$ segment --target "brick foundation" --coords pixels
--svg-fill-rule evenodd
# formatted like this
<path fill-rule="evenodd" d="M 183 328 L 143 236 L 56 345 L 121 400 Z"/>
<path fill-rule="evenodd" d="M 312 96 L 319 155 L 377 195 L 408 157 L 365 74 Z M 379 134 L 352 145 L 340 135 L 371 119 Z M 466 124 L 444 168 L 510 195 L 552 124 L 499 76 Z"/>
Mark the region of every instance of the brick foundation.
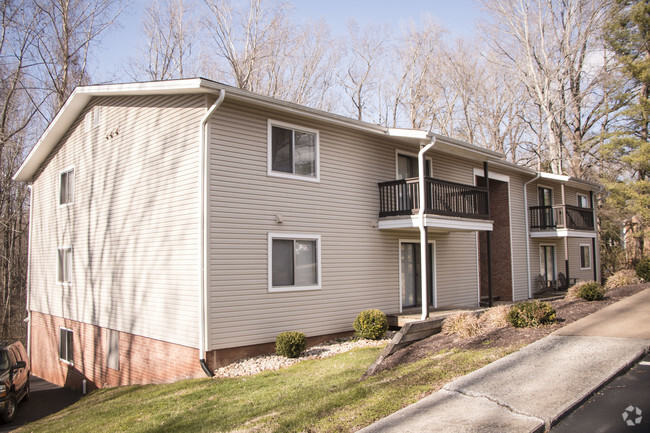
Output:
<path fill-rule="evenodd" d="M 490 217 L 494 221 L 491 239 L 492 281 L 493 297 L 502 301 L 512 301 L 512 277 L 510 231 L 510 225 L 508 187 L 508 183 L 490 179 Z M 480 276 L 481 298 L 488 298 L 487 247 L 487 235 L 484 231 L 479 236 L 479 258 Z M 485 186 L 485 178 L 477 177 L 477 186 Z"/>
<path fill-rule="evenodd" d="M 109 386 L 136 384 L 163 383 L 190 377 L 205 377 L 198 360 L 199 353 L 197 349 L 187 347 L 122 332 L 119 333 L 119 371 L 107 367 L 107 329 L 37 312 L 32 312 L 30 324 L 31 330 L 31 361 L 33 374 L 58 385 L 76 389 L 81 388 L 83 379 L 87 380 L 88 390 Z M 59 343 L 60 327 L 73 330 L 73 366 L 59 359 Z"/>
<path fill-rule="evenodd" d="M 32 311 L 30 324 L 31 330 L 31 361 L 33 374 L 55 384 L 74 389 L 81 388 L 83 379 L 87 381 L 88 390 L 111 386 L 138 384 L 162 383 L 195 377 L 207 377 L 199 365 L 199 350 L 122 332 L 119 333 L 119 371 L 107 367 L 107 349 L 108 329 L 99 327 Z M 275 342 L 254 345 L 214 350 L 206 353 L 206 361 L 209 367 L 214 370 L 242 358 L 275 352 Z M 59 336 L 61 327 L 73 330 L 73 365 L 59 359 Z M 307 338 L 307 345 L 312 346 L 335 338 L 353 335 L 353 331 Z"/>

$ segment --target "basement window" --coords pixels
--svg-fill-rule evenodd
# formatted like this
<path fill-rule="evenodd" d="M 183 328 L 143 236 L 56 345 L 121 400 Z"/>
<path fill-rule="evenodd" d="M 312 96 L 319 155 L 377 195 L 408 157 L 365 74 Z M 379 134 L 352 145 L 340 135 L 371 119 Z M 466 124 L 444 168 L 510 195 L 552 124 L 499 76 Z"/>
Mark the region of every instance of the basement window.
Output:
<path fill-rule="evenodd" d="M 59 355 L 60 360 L 69 364 L 73 366 L 73 331 L 69 329 L 61 327 L 60 330 Z"/>

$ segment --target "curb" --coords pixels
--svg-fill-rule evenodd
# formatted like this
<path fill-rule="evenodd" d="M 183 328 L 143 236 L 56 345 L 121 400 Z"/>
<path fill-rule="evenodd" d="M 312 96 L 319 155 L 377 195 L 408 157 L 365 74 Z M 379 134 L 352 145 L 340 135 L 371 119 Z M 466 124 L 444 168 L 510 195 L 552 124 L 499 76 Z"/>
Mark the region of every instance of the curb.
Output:
<path fill-rule="evenodd" d="M 548 432 L 552 428 L 558 424 L 572 412 L 588 400 L 599 390 L 615 379 L 617 377 L 628 371 L 650 352 L 650 343 L 645 348 L 641 350 L 632 357 L 632 359 L 627 362 L 610 375 L 602 380 L 590 390 L 584 393 L 573 402 L 569 404 L 556 415 L 549 419 L 543 419 L 544 423 L 543 430 L 537 429 L 531 430 L 530 433 L 537 433 Z"/>

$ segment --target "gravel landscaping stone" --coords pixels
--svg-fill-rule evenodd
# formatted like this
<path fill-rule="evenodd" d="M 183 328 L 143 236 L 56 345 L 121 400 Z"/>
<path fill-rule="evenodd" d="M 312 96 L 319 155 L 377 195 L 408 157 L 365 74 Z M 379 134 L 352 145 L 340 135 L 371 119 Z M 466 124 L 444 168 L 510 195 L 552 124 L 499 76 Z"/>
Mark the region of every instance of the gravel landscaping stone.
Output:
<path fill-rule="evenodd" d="M 388 343 L 394 337 L 395 331 L 388 331 L 382 340 L 369 340 L 363 339 L 357 340 L 353 337 L 341 338 L 329 341 L 309 348 L 302 353 L 300 357 L 296 358 L 286 358 L 277 354 L 261 355 L 249 358 L 245 358 L 215 370 L 215 377 L 220 378 L 246 376 L 256 374 L 270 370 L 277 370 L 281 368 L 290 366 L 302 361 L 312 359 L 320 359 L 332 356 L 358 348 L 367 347 L 379 347 Z"/>

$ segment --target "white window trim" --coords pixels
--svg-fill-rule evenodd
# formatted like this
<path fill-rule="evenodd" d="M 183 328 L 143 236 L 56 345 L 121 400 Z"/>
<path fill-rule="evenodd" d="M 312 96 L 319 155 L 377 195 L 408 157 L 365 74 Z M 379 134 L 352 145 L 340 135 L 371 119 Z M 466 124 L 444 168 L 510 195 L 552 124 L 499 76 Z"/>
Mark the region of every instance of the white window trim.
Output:
<path fill-rule="evenodd" d="M 268 257 L 268 292 L 286 292 L 301 291 L 320 290 L 322 286 L 321 246 L 321 236 L 312 234 L 284 233 L 268 233 L 267 253 Z M 273 286 L 272 251 L 272 241 L 275 239 L 300 240 L 316 240 L 317 281 L 317 285 L 301 286 L 281 286 L 275 287 Z"/>
<path fill-rule="evenodd" d="M 56 284 L 62 286 L 72 286 L 72 278 L 73 262 L 74 258 L 73 253 L 73 249 L 72 245 L 66 245 L 57 247 L 56 266 Z M 71 272 L 71 281 L 65 282 L 60 281 L 59 266 L 59 250 L 70 250 L 70 256 L 71 264 L 70 262 Z"/>
<path fill-rule="evenodd" d="M 318 130 L 297 125 L 271 119 L 267 119 L 267 174 L 268 176 L 300 180 L 320 183 L 320 136 Z M 272 170 L 272 127 L 274 126 L 294 130 L 306 132 L 315 134 L 315 177 L 297 174 L 277 171 Z"/>
<path fill-rule="evenodd" d="M 583 193 L 576 193 L 576 206 L 579 207 L 580 199 L 578 198 L 583 197 L 586 199 L 587 207 L 584 209 L 588 209 L 591 208 L 590 199 L 589 201 L 589 196 Z"/>
<path fill-rule="evenodd" d="M 64 330 L 72 333 L 73 337 L 73 342 L 74 340 L 74 331 L 71 329 L 64 327 L 59 327 L 60 331 L 59 332 L 59 346 L 58 350 L 59 354 L 59 360 L 64 363 L 69 365 L 74 366 L 74 352 L 72 355 L 72 361 L 69 361 L 60 357 L 61 347 L 62 342 L 61 341 L 61 330 Z M 73 344 L 73 352 L 74 350 L 74 342 Z"/>
<path fill-rule="evenodd" d="M 402 278 L 402 243 L 420 243 L 420 239 L 399 239 L 398 246 L 398 258 L 399 262 L 398 277 L 399 291 L 398 295 L 399 299 L 399 312 L 402 313 L 403 309 L 402 299 L 404 290 Z M 433 305 L 437 305 L 437 250 L 436 240 L 429 239 L 427 243 L 432 245 L 432 258 L 431 256 L 433 272 L 432 291 L 435 298 L 432 301 Z"/>
<path fill-rule="evenodd" d="M 592 269 L 592 254 L 591 247 L 593 247 L 589 244 L 580 244 L 579 247 L 580 266 L 580 270 L 588 270 Z M 588 267 L 582 267 L 582 247 L 587 247 L 588 249 Z"/>
<path fill-rule="evenodd" d="M 418 159 L 418 154 L 400 150 L 395 148 L 395 179 L 398 179 L 399 173 L 399 155 L 408 156 Z M 429 168 L 429 172 L 432 176 L 433 174 L 432 157 L 425 157 L 425 160 L 428 164 Z"/>
<path fill-rule="evenodd" d="M 76 175 L 74 166 L 71 166 L 59 171 L 58 178 L 57 201 L 59 208 L 66 207 L 73 205 L 75 200 L 76 192 Z M 63 174 L 69 172 L 73 172 L 75 178 L 74 183 L 74 187 L 72 201 L 67 203 L 61 203 L 61 178 Z"/>

